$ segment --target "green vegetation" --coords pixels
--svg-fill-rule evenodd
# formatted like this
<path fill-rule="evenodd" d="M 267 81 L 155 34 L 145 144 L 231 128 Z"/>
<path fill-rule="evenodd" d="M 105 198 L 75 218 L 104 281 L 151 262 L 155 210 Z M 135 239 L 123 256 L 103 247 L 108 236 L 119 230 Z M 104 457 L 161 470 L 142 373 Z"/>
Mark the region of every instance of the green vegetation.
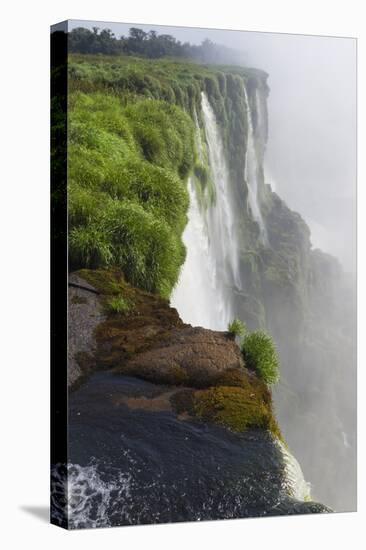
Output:
<path fill-rule="evenodd" d="M 121 269 L 128 282 L 135 286 L 168 298 L 176 282 L 185 257 L 185 249 L 181 238 L 187 219 L 188 202 L 187 179 L 191 175 L 198 193 L 199 204 L 204 209 L 216 199 L 207 159 L 207 147 L 202 129 L 201 90 L 206 92 L 222 126 L 228 150 L 239 158 L 243 158 L 244 143 L 235 146 L 231 135 L 242 131 L 246 113 L 236 116 L 236 110 L 243 100 L 243 79 L 263 79 L 262 73 L 237 67 L 212 68 L 166 58 L 158 60 L 126 56 L 70 55 L 69 71 L 68 168 L 69 254 L 71 270 L 115 266 Z M 242 166 L 237 168 L 242 179 Z"/>
<path fill-rule="evenodd" d="M 80 269 L 77 273 L 81 278 L 85 280 L 96 289 L 100 296 L 100 300 L 104 307 L 107 314 L 117 315 L 118 314 L 128 315 L 135 311 L 135 290 L 126 283 L 121 272 L 114 269 L 105 270 L 107 269 Z"/>
<path fill-rule="evenodd" d="M 187 114 L 177 107 L 164 102 L 143 100 L 125 108 L 117 97 L 97 92 L 86 95 L 75 91 L 70 95 L 69 134 L 69 250 L 71 268 L 76 269 L 84 267 L 93 268 L 112 265 L 119 266 L 132 284 L 167 297 L 176 281 L 180 267 L 185 257 L 185 250 L 180 237 L 185 225 L 188 200 L 185 179 L 193 165 L 195 156 L 193 123 Z"/>
<path fill-rule="evenodd" d="M 107 308 L 109 312 L 117 314 L 128 314 L 133 308 L 133 306 L 127 299 L 120 295 L 108 299 L 107 302 Z"/>
<path fill-rule="evenodd" d="M 201 420 L 218 424 L 235 432 L 242 432 L 248 429 L 266 429 L 283 441 L 281 432 L 274 416 L 271 393 L 267 385 L 258 377 L 249 375 L 246 370 L 232 369 L 225 372 L 215 385 L 200 390 L 184 389 L 174 394 L 170 401 L 177 415 L 185 414 L 189 417 L 195 417 Z"/>
<path fill-rule="evenodd" d="M 125 294 L 128 288 L 128 286 L 124 280 L 123 276 L 120 271 L 112 269 L 97 269 L 93 270 L 87 269 L 81 269 L 76 274 L 86 281 L 97 290 L 97 292 L 103 296 L 115 296 Z"/>
<path fill-rule="evenodd" d="M 230 386 L 218 386 L 194 392 L 194 400 L 193 409 L 195 416 L 205 421 L 213 422 L 219 424 L 236 432 L 242 432 L 251 428 L 259 428 L 266 429 L 282 440 L 281 432 L 273 415 L 272 406 L 270 397 L 259 384 L 254 385 L 245 378 L 245 382 L 240 387 Z"/>
<path fill-rule="evenodd" d="M 247 368 L 248 368 L 256 372 L 259 377 L 267 384 L 275 384 L 279 379 L 279 362 L 276 349 L 272 338 L 267 334 L 261 331 L 256 331 L 246 335 L 243 340 L 241 349 Z"/>
<path fill-rule="evenodd" d="M 240 338 L 243 338 L 247 331 L 247 328 L 245 324 L 239 319 L 235 319 L 229 323 L 228 326 L 228 332 L 233 335 Z"/>
<path fill-rule="evenodd" d="M 69 34 L 69 51 L 80 53 L 95 53 L 116 55 L 121 54 L 145 56 L 149 58 L 161 58 L 167 56 L 190 58 L 206 63 L 226 63 L 241 62 L 243 57 L 241 52 L 214 43 L 206 39 L 198 46 L 186 42 L 182 43 L 169 34 L 159 34 L 153 30 L 147 32 L 135 27 L 130 28 L 128 36 L 117 38 L 111 30 L 106 27 L 100 31 L 97 26 L 90 30 L 81 26 L 72 30 Z"/>
<path fill-rule="evenodd" d="M 197 416 L 207 421 L 212 421 L 225 426 L 235 431 L 243 431 L 248 428 L 253 427 L 266 427 L 267 411 L 263 403 L 255 399 L 251 398 L 243 388 L 219 386 L 195 392 L 195 411 Z"/>

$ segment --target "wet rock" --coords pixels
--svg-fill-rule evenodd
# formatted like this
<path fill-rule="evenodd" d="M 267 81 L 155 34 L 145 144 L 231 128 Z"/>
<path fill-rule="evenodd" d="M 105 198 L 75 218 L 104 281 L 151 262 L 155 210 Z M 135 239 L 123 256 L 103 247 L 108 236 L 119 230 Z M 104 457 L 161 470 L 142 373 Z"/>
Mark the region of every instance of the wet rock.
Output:
<path fill-rule="evenodd" d="M 225 372 L 235 370 L 241 370 L 245 366 L 238 346 L 227 333 L 208 330 L 198 327 L 183 326 L 162 334 L 160 340 L 148 350 L 139 353 L 119 367 L 119 372 L 144 378 L 144 379 L 161 383 L 180 384 L 184 383 L 196 387 L 206 387 L 216 383 Z"/>
<path fill-rule="evenodd" d="M 95 360 L 94 356 L 97 345 L 94 333 L 95 328 L 105 319 L 102 306 L 95 288 L 79 277 L 72 273 L 69 278 L 68 301 L 68 386 L 73 387 L 87 374 L 95 369 Z"/>
<path fill-rule="evenodd" d="M 152 346 L 172 329 L 185 326 L 174 308 L 170 307 L 169 302 L 158 296 L 135 288 L 126 283 L 120 271 L 111 269 L 88 270 L 84 269 L 71 274 L 69 278 L 69 313 L 68 386 L 73 387 L 86 375 L 98 369 L 118 367 L 135 354 Z M 116 300 L 129 305 L 125 311 L 118 312 L 113 309 Z"/>

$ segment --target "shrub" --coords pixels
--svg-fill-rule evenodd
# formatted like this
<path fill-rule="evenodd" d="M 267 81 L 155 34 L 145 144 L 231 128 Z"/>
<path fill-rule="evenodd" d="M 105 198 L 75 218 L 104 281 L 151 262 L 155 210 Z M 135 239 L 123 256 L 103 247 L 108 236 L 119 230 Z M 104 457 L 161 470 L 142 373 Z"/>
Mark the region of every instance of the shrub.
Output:
<path fill-rule="evenodd" d="M 261 331 L 257 331 L 246 335 L 243 340 L 242 345 L 242 352 L 247 368 L 248 368 L 256 372 L 261 379 L 268 384 L 275 384 L 279 379 L 279 362 L 277 352 L 272 338 L 267 334 Z"/>
<path fill-rule="evenodd" d="M 239 319 L 235 319 L 229 323 L 228 326 L 228 332 L 235 336 L 242 338 L 243 338 L 247 331 L 246 325 Z"/>

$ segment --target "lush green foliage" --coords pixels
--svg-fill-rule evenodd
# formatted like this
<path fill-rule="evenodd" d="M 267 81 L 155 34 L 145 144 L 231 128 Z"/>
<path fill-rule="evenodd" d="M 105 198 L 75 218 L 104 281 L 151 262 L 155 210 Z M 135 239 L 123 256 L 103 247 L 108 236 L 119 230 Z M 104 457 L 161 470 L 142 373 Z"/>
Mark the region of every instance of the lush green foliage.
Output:
<path fill-rule="evenodd" d="M 261 379 L 265 381 L 268 384 L 275 384 L 279 379 L 279 362 L 276 349 L 272 338 L 267 334 L 261 331 L 258 331 L 247 334 L 244 338 L 242 344 L 242 352 L 247 368 L 255 371 Z"/>
<path fill-rule="evenodd" d="M 68 176 L 69 194 L 69 242 L 70 264 L 72 269 L 117 265 L 132 284 L 168 297 L 177 279 L 180 267 L 185 257 L 185 250 L 181 240 L 188 208 L 187 177 L 192 176 L 201 208 L 205 208 L 216 200 L 208 163 L 207 146 L 202 128 L 201 92 L 205 91 L 221 125 L 229 158 L 238 158 L 229 165 L 242 184 L 246 112 L 238 110 L 243 101 L 243 82 L 265 82 L 262 72 L 236 67 L 211 67 L 165 58 L 160 60 L 139 58 L 128 56 L 78 55 L 72 54 L 69 65 Z M 235 143 L 237 133 L 243 142 Z"/>
<path fill-rule="evenodd" d="M 108 310 L 112 313 L 119 314 L 127 314 L 131 311 L 132 307 L 131 303 L 122 296 L 120 295 L 109 298 L 106 305 Z"/>
<path fill-rule="evenodd" d="M 128 37 L 122 36 L 118 39 L 110 29 L 105 28 L 101 31 L 96 26 L 91 30 L 81 27 L 72 30 L 69 34 L 69 48 L 71 52 L 95 54 L 97 53 L 114 55 L 118 54 L 139 55 L 151 58 L 161 58 L 167 56 L 190 58 L 206 63 L 243 63 L 243 53 L 214 43 L 206 39 L 198 46 L 187 42 L 182 43 L 169 34 L 159 34 L 152 30 L 147 32 L 135 27 L 130 28 Z"/>
<path fill-rule="evenodd" d="M 114 94 L 97 92 L 87 94 L 75 91 L 70 94 L 69 126 L 69 242 L 70 266 L 74 268 L 118 265 L 132 284 L 168 297 L 178 275 L 180 266 L 185 259 L 185 251 L 180 237 L 185 225 L 188 200 L 185 179 L 193 166 L 195 157 L 193 124 L 189 116 L 176 106 L 157 100 L 141 100 L 125 107 Z"/>
<path fill-rule="evenodd" d="M 239 319 L 235 319 L 229 323 L 228 326 L 228 332 L 238 337 L 243 338 L 247 331 L 247 328 L 245 324 Z"/>

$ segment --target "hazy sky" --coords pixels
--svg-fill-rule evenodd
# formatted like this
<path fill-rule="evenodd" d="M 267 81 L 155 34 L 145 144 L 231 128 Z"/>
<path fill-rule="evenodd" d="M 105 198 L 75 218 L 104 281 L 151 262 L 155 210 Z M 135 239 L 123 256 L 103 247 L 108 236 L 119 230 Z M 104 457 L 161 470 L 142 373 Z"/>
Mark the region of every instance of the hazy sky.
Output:
<path fill-rule="evenodd" d="M 270 74 L 268 82 L 271 90 L 268 102 L 269 110 L 269 139 L 266 157 L 266 180 L 271 182 L 290 207 L 300 212 L 311 227 L 313 244 L 337 256 L 348 270 L 354 271 L 355 253 L 356 145 L 356 39 L 238 31 L 166 27 L 147 25 L 72 21 L 69 26 L 70 30 L 76 26 L 110 28 L 118 36 L 127 34 L 130 26 L 137 26 L 147 31 L 153 29 L 160 33 L 168 33 L 183 41 L 200 44 L 205 38 L 245 52 L 248 65 L 263 69 Z"/>

